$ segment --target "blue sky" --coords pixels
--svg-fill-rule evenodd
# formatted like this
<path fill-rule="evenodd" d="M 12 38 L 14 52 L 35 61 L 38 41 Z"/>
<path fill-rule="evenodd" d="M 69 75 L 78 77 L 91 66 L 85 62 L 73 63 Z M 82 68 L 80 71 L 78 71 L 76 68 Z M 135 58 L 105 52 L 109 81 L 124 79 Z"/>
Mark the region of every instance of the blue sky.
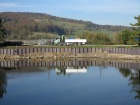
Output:
<path fill-rule="evenodd" d="M 130 26 L 130 23 L 136 23 L 136 21 L 134 18 L 134 16 L 136 16 L 140 15 L 140 0 L 84 0 L 86 1 L 82 0 L 0 0 L 0 12 L 35 12 L 44 13 L 52 15 L 61 17 L 74 19 L 81 20 L 90 21 L 94 23 L 105 25 L 117 25 Z"/>

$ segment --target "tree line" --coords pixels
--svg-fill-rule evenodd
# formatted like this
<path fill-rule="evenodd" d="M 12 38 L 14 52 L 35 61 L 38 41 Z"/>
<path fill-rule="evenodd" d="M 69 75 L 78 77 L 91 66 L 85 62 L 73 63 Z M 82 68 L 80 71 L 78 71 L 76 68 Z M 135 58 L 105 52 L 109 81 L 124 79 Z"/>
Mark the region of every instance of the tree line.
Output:
<path fill-rule="evenodd" d="M 35 32 L 53 33 L 57 35 L 68 35 L 72 34 L 77 30 L 70 28 L 66 27 L 62 25 L 57 24 L 54 22 L 51 21 L 60 21 L 64 22 L 64 21 L 72 23 L 84 24 L 84 27 L 87 32 L 84 32 L 78 35 L 78 37 L 82 38 L 86 38 L 89 44 L 137 44 L 137 42 L 140 46 L 140 15 L 137 17 L 134 18 L 138 21 L 134 24 L 130 24 L 133 26 L 133 31 L 131 27 L 118 26 L 102 25 L 98 25 L 88 21 L 75 20 L 71 19 L 62 18 L 45 14 L 37 13 L 29 13 L 11 12 L 3 12 L 5 13 L 0 13 L 0 40 L 2 41 L 6 36 L 10 36 L 13 39 L 26 39 L 28 35 L 32 35 L 34 31 Z M 103 33 L 94 33 L 90 31 L 95 30 L 99 30 L 102 29 L 106 29 L 117 32 L 113 35 L 115 36 L 111 37 Z M 45 18 L 45 23 L 44 21 Z"/>
<path fill-rule="evenodd" d="M 90 31 L 94 31 L 98 30 L 105 29 L 109 31 L 113 31 L 113 32 L 125 30 L 131 30 L 131 28 L 130 27 L 120 26 L 104 25 L 100 25 L 89 22 L 88 24 L 87 22 L 85 29 Z"/>
<path fill-rule="evenodd" d="M 28 15 L 20 13 L 2 13 L 1 12 L 0 17 L 4 22 L 4 26 L 6 30 L 6 33 L 9 35 L 13 35 L 13 38 L 20 37 L 22 39 L 26 38 L 28 34 L 29 35 L 32 35 L 34 31 L 35 32 L 47 32 L 54 33 L 60 35 L 70 33 L 73 31 L 70 29 L 68 29 L 62 26 L 60 26 L 56 24 L 54 24 L 50 22 L 46 23 L 36 22 L 34 18 L 28 16 Z"/>
<path fill-rule="evenodd" d="M 127 44 L 125 45 L 132 44 L 138 44 L 140 47 L 140 14 L 138 17 L 134 17 L 134 20 L 135 18 L 137 22 L 135 24 L 131 24 L 130 22 L 131 27 L 132 25 L 133 30 L 124 30 L 117 34 L 119 35 L 116 35 L 116 39 L 118 42 L 119 40 L 121 44 Z"/>
<path fill-rule="evenodd" d="M 120 44 L 129 45 L 138 44 L 140 47 L 140 15 L 137 17 L 134 18 L 137 20 L 137 23 L 133 24 L 130 25 L 132 26 L 131 29 L 125 29 L 121 31 L 116 32 L 111 38 L 110 36 L 103 33 L 95 33 L 87 32 L 80 34 L 79 35 L 80 38 L 86 38 L 89 44 L 99 44 L 103 45 L 114 44 Z"/>
<path fill-rule="evenodd" d="M 97 30 L 106 29 L 110 31 L 118 31 L 124 29 L 131 29 L 128 27 L 120 26 L 102 25 L 95 24 L 91 22 L 87 21 L 77 20 L 65 18 L 53 16 L 51 15 L 41 13 L 37 13 L 21 12 L 2 12 L 1 14 L 0 12 L 0 17 L 4 22 L 4 26 L 6 30 L 6 33 L 12 37 L 10 38 L 16 38 L 23 39 L 27 38 L 28 35 L 33 35 L 34 32 L 39 32 L 52 33 L 58 35 L 67 35 L 74 34 L 77 30 L 76 31 L 75 27 L 65 27 L 65 25 L 62 25 L 56 23 L 58 22 L 66 22 L 76 24 L 83 24 L 84 26 L 84 30 L 93 31 Z"/>

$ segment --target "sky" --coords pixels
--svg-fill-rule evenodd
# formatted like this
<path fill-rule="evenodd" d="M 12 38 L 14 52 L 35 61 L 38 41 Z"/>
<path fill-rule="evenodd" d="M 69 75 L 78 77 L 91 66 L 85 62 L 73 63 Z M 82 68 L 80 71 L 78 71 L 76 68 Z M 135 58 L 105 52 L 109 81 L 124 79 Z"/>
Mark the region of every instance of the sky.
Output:
<path fill-rule="evenodd" d="M 140 0 L 0 0 L 0 12 L 27 12 L 44 13 L 55 16 L 73 19 L 79 20 L 90 21 L 97 24 L 104 25 L 115 25 L 130 26 L 130 23 L 135 23 L 137 22 L 135 18 L 134 20 L 134 16 L 139 16 L 140 14 Z"/>

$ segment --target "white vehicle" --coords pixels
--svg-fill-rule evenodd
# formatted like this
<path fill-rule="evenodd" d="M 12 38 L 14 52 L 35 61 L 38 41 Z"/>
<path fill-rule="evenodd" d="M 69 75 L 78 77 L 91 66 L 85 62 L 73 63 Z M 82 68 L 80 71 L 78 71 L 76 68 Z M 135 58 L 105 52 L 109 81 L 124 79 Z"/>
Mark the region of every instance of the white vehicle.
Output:
<path fill-rule="evenodd" d="M 55 39 L 54 41 L 54 45 L 79 45 L 86 44 L 87 40 L 85 39 L 66 39 L 64 35 L 60 36 L 60 37 Z"/>
<path fill-rule="evenodd" d="M 79 68 L 67 67 L 66 72 L 67 73 L 86 73 L 87 71 L 87 69 L 85 67 Z"/>
<path fill-rule="evenodd" d="M 64 74 L 77 73 L 86 73 L 87 72 L 87 68 L 85 67 L 57 67 L 55 70 L 57 74 Z"/>
<path fill-rule="evenodd" d="M 65 39 L 66 46 L 67 45 L 73 44 L 82 45 L 84 44 L 88 41 L 85 39 Z"/>

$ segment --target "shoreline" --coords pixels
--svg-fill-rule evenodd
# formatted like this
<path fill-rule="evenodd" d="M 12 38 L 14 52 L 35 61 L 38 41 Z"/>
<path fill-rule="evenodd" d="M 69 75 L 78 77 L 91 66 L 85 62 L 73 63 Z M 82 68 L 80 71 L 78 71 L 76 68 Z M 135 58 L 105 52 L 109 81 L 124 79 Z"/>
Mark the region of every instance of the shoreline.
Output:
<path fill-rule="evenodd" d="M 0 54 L 0 60 L 7 60 L 5 59 L 12 60 L 39 60 L 52 59 L 56 60 L 54 59 L 70 59 L 83 58 L 88 59 L 93 58 L 97 59 L 95 58 L 102 59 L 110 59 L 114 60 L 112 59 L 117 60 L 134 60 L 138 62 L 140 61 L 140 55 L 136 55 L 120 54 L 114 54 L 106 52 L 102 52 L 98 51 L 99 52 L 91 53 L 71 53 L 67 52 L 61 53 L 57 52 L 57 53 L 50 52 L 42 53 L 38 52 L 34 53 L 30 53 L 22 55 L 8 55 Z"/>

